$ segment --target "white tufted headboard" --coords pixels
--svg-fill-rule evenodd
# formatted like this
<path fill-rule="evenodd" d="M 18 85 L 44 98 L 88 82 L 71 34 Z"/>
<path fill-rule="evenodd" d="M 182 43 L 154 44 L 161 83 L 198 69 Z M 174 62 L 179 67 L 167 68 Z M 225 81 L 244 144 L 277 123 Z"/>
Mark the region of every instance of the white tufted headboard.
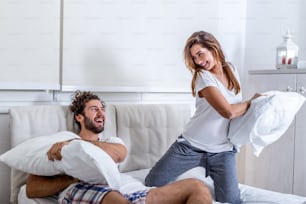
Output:
<path fill-rule="evenodd" d="M 121 138 L 127 146 L 128 152 L 126 160 L 119 165 L 119 171 L 124 172 L 142 169 L 151 168 L 162 155 L 181 132 L 185 123 L 188 121 L 191 115 L 192 107 L 190 104 L 108 104 L 106 107 L 106 116 L 105 129 L 102 135 L 109 136 L 116 136 Z M 68 108 L 68 106 L 54 105 L 41 105 L 39 106 L 13 107 L 9 110 L 11 135 L 11 143 L 13 147 L 29 138 L 56 133 L 56 132 L 66 130 L 77 132 L 77 127 L 73 120 L 73 115 Z M 24 172 L 12 169 L 11 174 L 11 202 L 16 204 L 20 187 L 25 183 L 27 176 Z"/>
<path fill-rule="evenodd" d="M 128 154 L 126 160 L 119 165 L 119 170 L 122 172 L 132 171 L 142 169 L 151 168 L 164 153 L 168 148 L 181 133 L 185 124 L 189 119 L 191 115 L 191 106 L 186 104 L 126 104 L 116 105 L 117 134 L 124 142 L 128 150 Z"/>
<path fill-rule="evenodd" d="M 11 141 L 11 148 L 22 142 L 28 139 L 33 137 L 51 134 L 61 131 L 66 130 L 77 132 L 78 128 L 76 124 L 73 119 L 73 115 L 67 106 L 53 105 L 37 105 L 33 106 L 13 107 L 9 110 L 10 123 Z M 28 175 L 23 172 L 12 168 L 11 173 L 11 190 L 10 201 L 13 203 L 17 203 L 17 199 L 20 186 L 26 182 L 27 176 Z M 114 116 L 115 116 L 115 107 L 109 104 L 106 108 L 106 114 L 110 116 L 107 120 L 105 126 L 105 134 L 112 135 L 116 135 L 116 124 Z"/>

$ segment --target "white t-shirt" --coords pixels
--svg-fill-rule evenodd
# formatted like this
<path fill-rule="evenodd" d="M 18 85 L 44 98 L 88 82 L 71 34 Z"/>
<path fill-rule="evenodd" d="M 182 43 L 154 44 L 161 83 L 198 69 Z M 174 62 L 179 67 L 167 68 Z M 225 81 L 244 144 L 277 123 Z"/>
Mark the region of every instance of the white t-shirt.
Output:
<path fill-rule="evenodd" d="M 238 103 L 242 101 L 242 96 L 241 92 L 236 95 L 234 90 L 229 90 L 212 74 L 208 71 L 203 70 L 199 75 L 196 81 L 195 92 L 196 90 L 196 109 L 194 114 L 189 121 L 185 126 L 182 134 L 185 139 L 193 146 L 200 149 L 208 152 L 215 153 L 226 151 L 231 151 L 233 148 L 233 143 L 232 145 L 227 137 L 229 125 L 230 120 L 223 117 L 209 104 L 205 98 L 200 98 L 198 94 L 199 91 L 206 87 L 213 86 L 219 89 L 222 94 L 225 98 L 230 104 L 234 104 Z M 236 77 L 239 82 L 239 77 L 237 71 L 233 68 L 232 70 Z"/>

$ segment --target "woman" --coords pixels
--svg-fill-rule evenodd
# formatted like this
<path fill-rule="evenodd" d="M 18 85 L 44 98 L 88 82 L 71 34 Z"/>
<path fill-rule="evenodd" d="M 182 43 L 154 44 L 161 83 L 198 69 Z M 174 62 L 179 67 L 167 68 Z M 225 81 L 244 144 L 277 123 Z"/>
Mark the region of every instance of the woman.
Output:
<path fill-rule="evenodd" d="M 184 128 L 182 134 L 172 145 L 166 153 L 156 164 L 148 174 L 145 181 L 147 186 L 159 186 L 164 185 L 176 179 L 177 176 L 194 167 L 201 166 L 206 169 L 206 176 L 210 176 L 214 181 L 215 196 L 217 201 L 235 204 L 240 203 L 240 194 L 236 172 L 235 148 L 232 143 L 228 140 L 227 135 L 230 119 L 238 117 L 244 114 L 247 110 L 252 100 L 260 95 L 256 93 L 251 99 L 243 102 L 237 69 L 227 62 L 219 43 L 213 35 L 207 32 L 201 31 L 192 34 L 187 41 L 184 50 L 184 56 L 186 65 L 193 75 L 191 86 L 192 88 L 192 94 L 196 99 L 195 105 L 196 111 Z"/>

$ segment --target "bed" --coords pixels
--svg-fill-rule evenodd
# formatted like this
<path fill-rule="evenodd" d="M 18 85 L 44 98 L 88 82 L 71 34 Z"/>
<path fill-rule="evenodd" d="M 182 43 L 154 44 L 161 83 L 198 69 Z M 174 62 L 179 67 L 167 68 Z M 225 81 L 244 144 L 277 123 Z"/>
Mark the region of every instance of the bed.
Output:
<path fill-rule="evenodd" d="M 106 108 L 106 118 L 105 130 L 101 137 L 108 135 L 119 137 L 124 141 L 128 149 L 128 155 L 125 161 L 118 166 L 118 171 L 125 176 L 129 190 L 141 187 L 145 176 L 149 170 L 162 155 L 181 132 L 183 126 L 189 118 L 192 112 L 192 107 L 188 104 L 108 104 Z M 51 135 L 61 131 L 65 131 L 78 132 L 77 127 L 73 122 L 73 117 L 67 106 L 59 105 L 35 105 L 24 107 L 14 107 L 10 109 L 9 114 L 10 118 L 11 138 L 12 148 L 23 142 L 42 135 Z M 306 204 L 306 198 L 294 195 L 275 192 L 240 184 L 241 196 L 242 203 L 249 204 L 253 203 L 264 204 L 272 203 L 283 204 Z M 11 194 L 10 199 L 13 204 L 46 204 L 57 203 L 56 199 L 52 197 L 37 199 L 27 199 L 25 192 L 25 182 L 28 174 L 20 170 L 12 168 L 11 175 Z M 180 176 L 178 179 L 194 177 L 199 179 L 206 183 L 213 193 L 212 179 L 203 177 L 205 169 L 201 168 L 195 168 Z"/>

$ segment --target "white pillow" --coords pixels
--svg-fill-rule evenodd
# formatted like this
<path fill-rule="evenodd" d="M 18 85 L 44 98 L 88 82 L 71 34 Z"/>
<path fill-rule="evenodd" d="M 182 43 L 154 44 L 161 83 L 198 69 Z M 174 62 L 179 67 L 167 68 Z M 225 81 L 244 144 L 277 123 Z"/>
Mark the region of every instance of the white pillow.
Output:
<path fill-rule="evenodd" d="M 107 184 L 114 188 L 118 189 L 119 185 L 120 175 L 117 166 L 110 156 L 97 146 L 82 140 L 73 140 L 68 145 L 64 146 L 61 153 L 63 157 L 61 161 L 50 161 L 47 156 L 47 152 L 52 145 L 57 142 L 64 141 L 75 138 L 79 138 L 79 136 L 69 131 L 63 131 L 53 135 L 36 137 L 28 140 L 18 145 L 0 156 L 0 160 L 9 166 L 28 173 L 39 175 L 50 176 L 64 173 L 72 176 L 86 182 L 93 183 L 100 183 Z"/>
<path fill-rule="evenodd" d="M 44 136 L 35 137 L 27 140 L 24 142 L 19 144 L 13 148 L 1 155 L 0 156 L 0 161 L 4 162 L 9 166 L 22 171 L 33 174 L 40 175 L 50 176 L 58 174 L 63 173 L 63 172 L 57 169 L 54 162 L 48 160 L 47 153 L 49 149 L 54 143 L 64 141 L 75 138 L 79 138 L 79 136 L 72 132 L 67 131 L 63 131 L 55 134 Z"/>
<path fill-rule="evenodd" d="M 305 101 L 305 97 L 300 94 L 296 92 L 269 91 L 263 94 L 266 94 L 253 100 L 249 109 L 243 116 L 231 120 L 229 128 L 229 132 L 228 136 L 230 140 L 235 146 L 239 147 L 245 144 L 251 143 L 253 150 L 254 155 L 259 156 L 263 148 L 279 139 L 285 132 L 289 127 L 293 120 L 296 114 Z"/>
<path fill-rule="evenodd" d="M 120 185 L 120 174 L 117 165 L 110 156 L 97 146 L 91 143 L 81 140 L 73 140 L 67 145 L 62 148 L 62 160 L 57 162 L 56 163 L 57 169 L 59 169 L 67 174 L 86 182 L 90 183 L 94 183 L 107 184 L 111 187 L 115 189 L 119 189 Z"/>

